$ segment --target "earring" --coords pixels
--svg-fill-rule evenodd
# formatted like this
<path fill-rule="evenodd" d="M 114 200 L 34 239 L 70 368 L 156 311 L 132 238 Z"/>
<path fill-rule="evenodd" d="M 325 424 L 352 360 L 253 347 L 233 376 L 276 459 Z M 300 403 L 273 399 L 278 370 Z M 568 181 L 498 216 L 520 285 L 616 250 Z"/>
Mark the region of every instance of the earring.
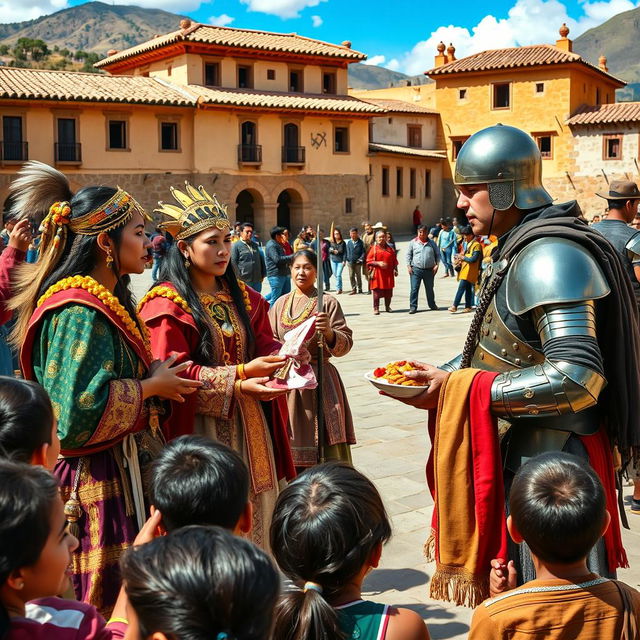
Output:
<path fill-rule="evenodd" d="M 190 266 L 190 262 L 188 256 L 189 255 L 185 255 L 185 260 L 184 265 L 187 270 Z"/>
<path fill-rule="evenodd" d="M 106 264 L 107 268 L 111 268 L 114 261 L 114 259 L 111 252 L 111 249 L 108 249 L 107 252 L 106 260 Z"/>
<path fill-rule="evenodd" d="M 16 584 L 16 588 L 19 590 L 23 589 L 24 585 L 24 583 L 22 582 L 20 582 Z"/>

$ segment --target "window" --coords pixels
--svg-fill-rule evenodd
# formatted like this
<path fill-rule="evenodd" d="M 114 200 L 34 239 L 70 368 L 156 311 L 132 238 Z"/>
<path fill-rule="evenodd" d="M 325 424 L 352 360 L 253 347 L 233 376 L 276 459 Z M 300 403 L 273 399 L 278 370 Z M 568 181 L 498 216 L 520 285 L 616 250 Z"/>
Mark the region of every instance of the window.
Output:
<path fill-rule="evenodd" d="M 248 120 L 241 123 L 240 136 L 241 143 L 238 149 L 238 158 L 240 163 L 260 163 L 262 159 L 261 154 L 262 147 L 257 144 L 257 123 Z"/>
<path fill-rule="evenodd" d="M 57 133 L 56 152 L 55 157 L 57 162 L 80 162 L 80 145 L 77 141 L 77 122 L 75 118 L 71 117 L 61 117 L 57 119 Z"/>
<path fill-rule="evenodd" d="M 220 75 L 220 63 L 216 62 L 207 62 L 204 66 L 204 82 L 205 86 L 221 86 Z"/>
<path fill-rule="evenodd" d="M 334 153 L 349 153 L 349 128 L 345 126 L 336 126 L 334 129 Z"/>
<path fill-rule="evenodd" d="M 267 79 L 270 80 L 275 80 L 276 78 L 276 73 L 274 69 L 268 69 L 267 72 Z"/>
<path fill-rule="evenodd" d="M 416 199 L 416 169 L 412 168 L 410 170 L 409 191 L 409 195 L 411 199 Z"/>
<path fill-rule="evenodd" d="M 431 171 L 427 169 L 426 171 L 425 169 L 425 198 L 430 198 L 431 196 Z"/>
<path fill-rule="evenodd" d="M 452 160 L 456 160 L 461 148 L 464 143 L 468 138 L 468 136 L 463 137 L 459 137 L 451 138 L 452 144 Z"/>
<path fill-rule="evenodd" d="M 467 96 L 467 89 L 465 88 L 458 90 L 458 99 L 461 100 L 465 100 Z"/>
<path fill-rule="evenodd" d="M 382 167 L 381 182 L 381 190 L 382 196 L 389 196 L 389 167 Z"/>
<path fill-rule="evenodd" d="M 325 94 L 337 94 L 336 79 L 336 72 L 324 72 L 322 75 L 322 92 Z"/>
<path fill-rule="evenodd" d="M 303 71 L 298 69 L 290 70 L 289 75 L 289 90 L 292 92 L 303 92 Z"/>
<path fill-rule="evenodd" d="M 347 197 L 345 200 L 345 213 L 348 214 L 353 213 L 353 202 L 354 198 L 352 197 Z"/>
<path fill-rule="evenodd" d="M 178 130 L 178 122 L 160 122 L 160 150 L 165 151 L 176 151 L 179 149 Z"/>
<path fill-rule="evenodd" d="M 167 68 L 167 76 L 170 77 L 172 76 L 172 67 L 170 64 Z"/>
<path fill-rule="evenodd" d="M 506 109 L 510 107 L 510 83 L 492 84 L 492 109 Z"/>
<path fill-rule="evenodd" d="M 390 117 L 388 119 L 388 123 L 390 126 L 393 122 L 393 119 L 394 118 Z"/>
<path fill-rule="evenodd" d="M 109 120 L 108 125 L 108 144 L 106 148 L 116 150 L 123 150 L 127 149 L 127 133 L 126 128 L 127 122 L 124 120 Z"/>
<path fill-rule="evenodd" d="M 532 134 L 535 139 L 543 159 L 551 159 L 553 156 L 553 137 L 554 133 L 550 132 L 548 133 L 544 132 L 546 133 Z"/>
<path fill-rule="evenodd" d="M 253 88 L 253 78 L 252 67 L 248 65 L 239 65 L 237 69 L 237 80 L 238 88 Z"/>
<path fill-rule="evenodd" d="M 4 161 L 23 161 L 27 159 L 26 154 L 26 144 L 23 137 L 23 122 L 21 116 L 3 116 L 2 121 L 2 152 L 1 159 Z"/>
<path fill-rule="evenodd" d="M 407 143 L 409 147 L 418 148 L 422 148 L 422 127 L 419 125 L 407 125 L 407 135 L 408 143 Z"/>
<path fill-rule="evenodd" d="M 403 197 L 403 169 L 399 167 L 396 170 L 396 197 Z"/>
<path fill-rule="evenodd" d="M 539 83 L 535 83 L 535 94 L 538 95 L 544 94 L 545 87 L 544 82 L 537 82 Z"/>
<path fill-rule="evenodd" d="M 603 160 L 618 159 L 622 159 L 622 134 L 607 134 L 603 136 Z"/>

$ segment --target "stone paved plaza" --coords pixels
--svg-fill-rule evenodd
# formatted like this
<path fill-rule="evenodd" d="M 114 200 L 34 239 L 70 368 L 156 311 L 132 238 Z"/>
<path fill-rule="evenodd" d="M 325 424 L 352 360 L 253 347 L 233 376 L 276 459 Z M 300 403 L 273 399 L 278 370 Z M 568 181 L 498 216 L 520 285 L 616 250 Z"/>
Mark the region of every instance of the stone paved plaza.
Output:
<path fill-rule="evenodd" d="M 393 521 L 394 536 L 384 550 L 380 567 L 366 578 L 364 596 L 369 599 L 414 609 L 426 620 L 432 638 L 466 639 L 472 611 L 428 599 L 428 581 L 435 567 L 423 561 L 422 546 L 427 536 L 431 519 L 432 501 L 425 484 L 425 465 L 430 447 L 426 430 L 426 413 L 381 396 L 363 377 L 364 372 L 393 360 L 411 358 L 440 365 L 460 352 L 472 314 L 450 314 L 446 311 L 453 299 L 457 283 L 451 278 L 443 279 L 441 271 L 436 277 L 436 298 L 440 311 L 426 311 L 426 301 L 422 292 L 417 315 L 408 315 L 409 278 L 404 265 L 407 241 L 398 243 L 401 266 L 392 304 L 395 313 L 372 316 L 372 296 L 362 295 L 350 296 L 344 294 L 338 297 L 354 335 L 354 349 L 345 357 L 334 361 L 344 381 L 354 418 L 358 443 L 353 450 L 354 464 L 374 481 L 381 493 Z M 623 536 L 632 569 L 620 571 L 619 578 L 636 588 L 640 588 L 640 516 L 628 514 L 632 531 L 623 530 Z M 134 280 L 134 288 L 139 297 L 150 284 L 150 271 Z M 345 291 L 349 289 L 346 269 Z"/>

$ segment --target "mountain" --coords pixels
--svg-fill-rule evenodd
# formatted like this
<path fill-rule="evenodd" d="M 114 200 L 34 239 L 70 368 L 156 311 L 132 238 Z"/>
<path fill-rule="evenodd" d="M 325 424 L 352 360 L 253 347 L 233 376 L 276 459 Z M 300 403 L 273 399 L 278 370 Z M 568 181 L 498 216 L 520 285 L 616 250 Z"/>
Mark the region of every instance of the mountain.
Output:
<path fill-rule="evenodd" d="M 401 86 L 425 84 L 432 82 L 430 79 L 423 75 L 415 76 L 409 76 L 403 73 L 376 66 L 357 63 L 349 65 L 349 87 L 355 89 L 374 89 L 387 88 L 393 86 Z"/>
<path fill-rule="evenodd" d="M 593 28 L 576 38 L 573 43 L 573 49 L 587 60 L 597 65 L 600 56 L 604 54 L 607 58 L 607 64 L 609 72 L 631 84 L 627 87 L 618 91 L 617 96 L 618 100 L 640 100 L 640 7 L 616 15 L 597 27 Z"/>
<path fill-rule="evenodd" d="M 50 49 L 56 46 L 72 50 L 82 50 L 105 55 L 110 48 L 120 50 L 150 39 L 157 34 L 162 34 L 177 30 L 182 16 L 160 10 L 121 5 L 110 5 L 96 1 L 69 8 L 26 22 L 0 24 L 0 44 L 13 45 L 20 38 L 40 39 L 46 42 Z"/>

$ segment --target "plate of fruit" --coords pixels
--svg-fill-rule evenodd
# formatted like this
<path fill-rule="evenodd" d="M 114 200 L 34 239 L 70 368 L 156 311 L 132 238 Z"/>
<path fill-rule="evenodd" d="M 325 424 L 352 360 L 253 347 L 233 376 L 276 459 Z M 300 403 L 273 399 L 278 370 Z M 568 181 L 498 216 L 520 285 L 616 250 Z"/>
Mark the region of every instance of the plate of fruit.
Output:
<path fill-rule="evenodd" d="M 371 371 L 366 373 L 364 377 L 377 388 L 389 395 L 398 398 L 409 398 L 418 396 L 428 388 L 428 385 L 425 386 L 406 376 L 405 372 L 416 369 L 409 361 L 404 360 L 390 363 L 382 367 L 378 367 Z"/>

